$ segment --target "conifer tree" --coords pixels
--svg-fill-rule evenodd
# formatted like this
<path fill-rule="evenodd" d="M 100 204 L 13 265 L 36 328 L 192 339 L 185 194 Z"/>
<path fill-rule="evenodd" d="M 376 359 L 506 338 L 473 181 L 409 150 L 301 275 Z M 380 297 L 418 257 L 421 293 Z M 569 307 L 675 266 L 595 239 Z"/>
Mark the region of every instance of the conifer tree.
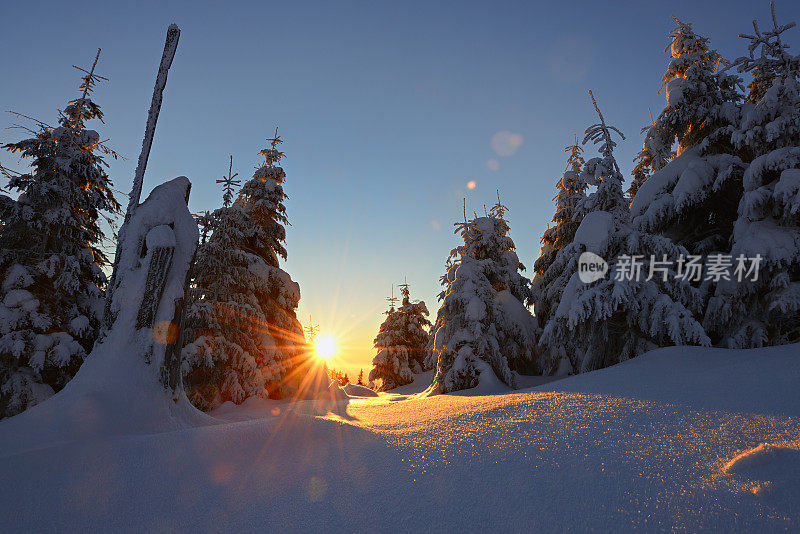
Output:
<path fill-rule="evenodd" d="M 277 398 L 306 393 L 300 391 L 305 373 L 312 371 L 307 364 L 311 357 L 295 312 L 300 298 L 299 286 L 278 266 L 278 258 L 286 258 L 284 224 L 288 224 L 283 203 L 286 196 L 281 187 L 286 174 L 277 164 L 284 155 L 276 149 L 281 140 L 277 132 L 269 147 L 261 152 L 266 161 L 242 187 L 234 203 L 229 206 L 237 181 L 230 167 L 228 176 L 218 181 L 224 186 L 223 207 L 215 211 L 211 219 L 211 236 L 198 249 L 194 282 L 202 297 L 193 303 L 188 313 L 193 330 L 183 351 L 186 388 L 190 398 L 201 409 L 209 410 L 228 400 L 238 404 L 253 396 Z"/>
<path fill-rule="evenodd" d="M 268 395 L 268 384 L 280 380 L 285 371 L 275 357 L 274 349 L 275 343 L 263 327 L 266 319 L 255 294 L 266 289 L 265 282 L 255 269 L 262 260 L 247 249 L 247 238 L 252 232 L 252 222 L 243 208 L 225 201 L 225 197 L 231 195 L 236 184 L 230 179 L 224 183 L 223 207 L 213 211 L 209 225 L 211 235 L 198 249 L 193 273 L 195 290 L 199 295 L 187 309 L 187 322 L 190 332 L 182 352 L 185 389 L 190 400 L 200 409 L 211 410 L 227 400 L 239 404 L 249 397 L 264 397 Z"/>
<path fill-rule="evenodd" d="M 676 19 L 677 27 L 669 34 L 671 59 L 663 78 L 663 86 L 666 90 L 667 105 L 646 133 L 644 146 L 637 158 L 639 163 L 634 171 L 635 180 L 631 212 L 635 225 L 641 230 L 670 236 L 676 244 L 683 246 L 693 254 L 705 254 L 727 251 L 741 191 L 741 177 L 744 167 L 731 143 L 731 134 L 739 119 L 738 101 L 742 98 L 737 89 L 741 79 L 722 70 L 727 63 L 718 52 L 709 48 L 709 40 L 694 33 L 691 25 Z"/>
<path fill-rule="evenodd" d="M 567 282 L 562 292 L 561 301 L 543 330 L 541 342 L 545 350 L 541 365 L 545 371 L 564 370 L 561 358 L 568 357 L 571 371 L 591 371 L 631 358 L 653 348 L 670 344 L 708 344 L 708 339 L 692 312 L 698 309 L 700 302 L 696 289 L 677 277 L 672 264 L 664 260 L 673 260 L 686 251 L 663 237 L 637 231 L 630 226 L 627 200 L 622 191 L 622 175 L 613 154 L 615 143 L 610 133 L 615 132 L 624 138 L 619 130 L 607 125 L 590 91 L 591 100 L 601 121 L 587 129 L 584 143 L 590 140 L 599 144 L 602 157 L 589 160 L 584 167 L 581 179 L 597 188 L 581 205 L 585 215 L 572 244 L 561 251 L 550 268 L 565 272 Z M 609 264 L 609 274 L 595 282 L 584 283 L 579 276 L 576 259 L 584 252 L 590 252 L 604 258 Z"/>
<path fill-rule="evenodd" d="M 779 25 L 771 3 L 773 29 L 762 32 L 754 20 L 754 35 L 741 35 L 749 41 L 749 56 L 738 59 L 735 63 L 741 72 L 750 72 L 754 75 L 740 127 L 733 133 L 733 142 L 749 163 L 743 179 L 744 193 L 738 207 L 738 214 L 733 233 L 732 259 L 735 263 L 730 281 L 722 280 L 709 304 L 705 324 L 707 329 L 714 332 L 720 344 L 734 348 L 746 348 L 789 343 L 800 341 L 800 80 L 800 55 L 791 55 L 781 37 L 784 32 L 794 27 L 795 23 Z"/>
<path fill-rule="evenodd" d="M 566 169 L 557 184 L 558 192 L 556 199 L 556 212 L 553 218 L 554 226 L 548 228 L 543 234 L 540 255 L 533 266 L 535 274 L 532 283 L 532 302 L 535 307 L 535 314 L 540 324 L 544 324 L 549 319 L 554 306 L 558 305 L 563 284 L 557 278 L 562 274 L 554 271 L 548 272 L 558 253 L 571 243 L 584 214 L 578 209 L 585 198 L 586 184 L 580 179 L 581 169 L 585 162 L 582 156 L 583 150 L 576 135 L 574 144 L 565 148 L 565 152 L 569 153 Z"/>
<path fill-rule="evenodd" d="M 385 391 L 413 382 L 413 374 L 422 372 L 429 337 L 427 329 L 430 325 L 427 307 L 423 301 L 411 302 L 409 285 L 405 283 L 400 286 L 403 299 L 400 307 L 395 309 L 394 304 L 396 300 L 393 296 L 389 297 L 390 306 L 386 319 L 380 327 L 374 343 L 378 353 L 373 360 L 373 368 L 369 375 L 369 380 L 373 382 L 379 380 L 381 384 L 378 390 Z"/>
<path fill-rule="evenodd" d="M 365 385 L 363 379 L 363 369 L 360 369 L 359 372 L 357 380 L 357 385 Z"/>
<path fill-rule="evenodd" d="M 436 358 L 436 371 L 433 382 L 433 392 L 444 393 L 490 384 L 495 377 L 511 388 L 516 388 L 515 372 L 529 374 L 535 371 L 536 321 L 523 303 L 531 299 L 530 281 L 519 272 L 525 268 L 517 257 L 513 241 L 509 235 L 510 227 L 504 215 L 507 210 L 499 201 L 486 216 L 456 224 L 456 233 L 460 233 L 464 243 L 451 251 L 447 264 L 448 268 L 441 281 L 446 288 L 440 298 L 442 302 L 437 314 L 431 358 Z"/>
<path fill-rule="evenodd" d="M 247 214 L 252 223 L 251 231 L 247 238 L 247 249 L 262 260 L 256 264 L 258 274 L 265 282 L 264 289 L 255 293 L 266 320 L 264 327 L 276 344 L 276 358 L 287 374 L 270 384 L 270 390 L 279 396 L 295 395 L 299 393 L 306 374 L 311 372 L 312 356 L 307 349 L 302 326 L 295 315 L 300 298 L 300 287 L 279 265 L 279 259 L 287 260 L 287 252 L 284 245 L 286 237 L 285 225 L 289 225 L 284 201 L 288 198 L 282 187 L 287 175 L 279 164 L 284 155 L 278 148 L 282 142 L 276 126 L 275 136 L 269 140 L 270 146 L 259 153 L 265 158 L 265 163 L 255 171 L 253 178 L 243 185 L 236 202 Z"/>
<path fill-rule="evenodd" d="M 9 181 L 9 189 L 19 194 L 16 200 L 0 194 L 0 321 L 0 418 L 16 414 L 56 393 L 74 376 L 98 336 L 106 278 L 101 268 L 108 260 L 100 247 L 105 237 L 99 220 L 119 211 L 103 156 L 116 154 L 104 145 L 97 131 L 86 128 L 87 122 L 96 119 L 102 122 L 103 112 L 90 97 L 98 81 L 106 79 L 94 73 L 99 57 L 99 50 L 89 71 L 75 67 L 83 72 L 79 98 L 71 100 L 60 115 L 57 128 L 38 121 L 32 138 L 4 145 L 5 149 L 31 161 L 32 172 L 20 174 L 3 170 Z"/>
<path fill-rule="evenodd" d="M 650 113 L 651 124 L 642 128 L 641 132 L 645 137 L 642 148 L 634 160 L 636 164 L 632 173 L 633 178 L 628 190 L 628 196 L 633 199 L 641 186 L 650 176 L 653 172 L 657 171 L 663 167 L 675 156 L 669 147 L 664 147 L 664 140 L 659 138 L 658 131 Z"/>

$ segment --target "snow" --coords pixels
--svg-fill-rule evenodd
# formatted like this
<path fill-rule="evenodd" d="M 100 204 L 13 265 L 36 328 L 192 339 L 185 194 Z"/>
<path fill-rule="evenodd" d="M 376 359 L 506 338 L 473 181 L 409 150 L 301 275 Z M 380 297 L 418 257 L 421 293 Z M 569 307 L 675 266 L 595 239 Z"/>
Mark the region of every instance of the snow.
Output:
<path fill-rule="evenodd" d="M 568 317 L 571 308 L 577 297 L 577 290 L 584 285 L 583 284 L 580 279 L 577 272 L 572 274 L 568 282 L 563 291 L 562 296 L 554 315 L 556 317 Z"/>
<path fill-rule="evenodd" d="M 36 301 L 36 306 L 32 306 L 34 310 L 38 305 L 38 301 L 34 298 L 33 294 L 26 290 L 22 289 L 16 289 L 10 291 L 7 293 L 3 302 L 8 308 L 23 307 L 28 303 L 32 301 Z"/>
<path fill-rule="evenodd" d="M 699 148 L 690 148 L 675 158 L 645 181 L 637 192 L 630 207 L 632 217 L 636 217 L 658 208 L 659 195 L 669 195 L 668 191 L 672 188 L 687 168 L 699 158 Z"/>
<path fill-rule="evenodd" d="M 748 490 L 757 498 L 769 502 L 775 506 L 786 508 L 800 501 L 800 446 L 800 440 L 790 442 L 786 441 L 775 443 L 764 443 L 744 451 L 724 466 L 723 473 L 731 476 L 739 481 L 744 490 Z"/>
<path fill-rule="evenodd" d="M 49 447 L 59 443 L 81 441 L 87 442 L 117 436 L 164 432 L 214 422 L 211 418 L 193 408 L 184 395 L 175 400 L 159 381 L 166 345 L 158 342 L 151 328 L 135 329 L 135 323 L 149 260 L 140 258 L 138 246 L 150 230 L 169 223 L 174 223 L 175 252 L 154 324 L 167 324 L 174 316 L 174 299 L 183 295 L 184 276 L 198 238 L 197 226 L 187 208 L 186 201 L 190 183 L 184 176 L 157 186 L 129 220 L 127 245 L 123 244 L 119 265 L 118 286 L 115 291 L 113 309 L 118 311 L 116 321 L 105 339 L 98 342 L 75 376 L 58 395 L 3 423 L 4 430 L 0 433 L 0 451 L 25 450 L 32 447 Z"/>
<path fill-rule="evenodd" d="M 174 233 L 168 225 L 160 225 L 151 229 L 146 236 L 146 244 L 148 248 L 163 247 L 170 247 L 175 246 L 176 242 Z"/>
<path fill-rule="evenodd" d="M 349 397 L 379 397 L 378 393 L 368 387 L 351 383 L 347 383 L 343 388 Z"/>
<path fill-rule="evenodd" d="M 744 351 L 676 347 L 657 350 L 612 367 L 555 381 L 529 390 L 487 395 L 416 395 L 401 388 L 375 398 L 290 402 L 258 399 L 238 407 L 223 405 L 211 416 L 184 429 L 75 436 L 55 442 L 35 438 L 40 418 L 31 416 L 53 399 L 0 424 L 0 531 L 260 531 L 266 529 L 297 531 L 349 530 L 404 531 L 478 531 L 489 525 L 497 531 L 606 531 L 657 530 L 772 531 L 800 529 L 799 482 L 800 402 L 795 385 L 800 382 L 800 344 Z M 97 415 L 87 410 L 81 420 L 89 428 Z"/>
<path fill-rule="evenodd" d="M 586 215 L 580 225 L 572 242 L 586 246 L 586 250 L 601 255 L 605 253 L 608 245 L 609 237 L 614 227 L 614 219 L 612 214 L 605 211 L 594 211 Z"/>

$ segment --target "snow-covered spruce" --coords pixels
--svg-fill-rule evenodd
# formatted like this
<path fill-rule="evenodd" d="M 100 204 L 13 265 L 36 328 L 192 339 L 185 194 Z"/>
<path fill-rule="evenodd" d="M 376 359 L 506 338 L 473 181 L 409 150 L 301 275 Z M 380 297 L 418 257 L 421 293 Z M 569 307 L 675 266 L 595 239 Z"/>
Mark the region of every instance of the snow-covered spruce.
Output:
<path fill-rule="evenodd" d="M 103 145 L 98 132 L 86 128 L 86 121 L 103 118 L 100 107 L 91 100 L 90 95 L 99 77 L 93 74 L 97 58 L 92 68 L 82 79 L 80 98 L 70 102 L 61 114 L 57 128 L 39 122 L 34 137 L 3 146 L 8 150 L 30 160 L 33 172 L 24 174 L 5 172 L 9 179 L 9 189 L 20 194 L 16 200 L 0 194 L 0 279 L 0 418 L 16 414 L 56 393 L 73 377 L 96 340 L 100 324 L 106 278 L 101 268 L 107 260 L 100 246 L 105 237 L 98 221 L 102 215 L 115 213 L 120 209 L 112 191 L 103 155 L 117 155 Z"/>
<path fill-rule="evenodd" d="M 728 62 L 708 46 L 709 40 L 694 33 L 690 24 L 676 20 L 678 26 L 669 34 L 671 59 L 663 78 L 663 86 L 666 90 L 667 105 L 646 133 L 644 146 L 637 159 L 639 163 L 634 171 L 633 197 L 631 211 L 636 228 L 665 235 L 694 254 L 708 254 L 714 252 L 727 252 L 741 192 L 741 177 L 744 165 L 731 144 L 730 136 L 740 117 L 738 84 L 739 78 L 718 69 Z M 683 161 L 667 164 L 673 157 Z M 673 155 L 672 149 L 677 141 L 677 146 Z"/>
<path fill-rule="evenodd" d="M 413 382 L 413 375 L 423 371 L 429 336 L 427 329 L 431 324 L 427 317 L 429 313 L 424 301 L 411 302 L 408 284 L 401 284 L 401 293 L 403 297 L 401 306 L 395 310 L 392 306 L 386 313 L 388 317 L 381 325 L 377 336 L 373 343 L 378 352 L 373 361 L 373 368 L 368 376 L 368 381 L 379 383 L 378 390 L 385 391 Z M 359 382 L 363 377 L 359 373 Z"/>
<path fill-rule="evenodd" d="M 199 248 L 193 273 L 195 290 L 200 297 L 194 300 L 186 314 L 190 332 L 182 352 L 184 379 L 188 395 L 195 405 L 205 410 L 212 409 L 226 401 L 239 404 L 249 397 L 284 397 L 298 391 L 300 377 L 294 377 L 295 371 L 305 360 L 307 351 L 301 325 L 294 314 L 300 298 L 299 286 L 278 266 L 278 257 L 286 258 L 284 224 L 288 223 L 283 202 L 286 197 L 281 185 L 286 176 L 283 169 L 276 165 L 282 155 L 276 147 L 280 140 L 276 135 L 271 147 L 261 152 L 267 160 L 244 185 L 232 206 L 224 206 L 214 212 L 209 223 L 211 234 Z"/>
<path fill-rule="evenodd" d="M 581 169 L 584 164 L 581 146 L 576 135 L 574 144 L 565 148 L 569 155 L 565 171 L 557 184 L 556 211 L 553 219 L 554 225 L 545 231 L 541 240 L 542 244 L 539 257 L 534 264 L 534 276 L 532 282 L 532 303 L 535 307 L 535 314 L 540 325 L 546 323 L 559 303 L 566 280 L 562 280 L 563 272 L 549 269 L 555 260 L 558 253 L 572 242 L 583 217 L 583 212 L 578 209 L 586 197 L 586 182 L 580 179 Z"/>
<path fill-rule="evenodd" d="M 740 71 L 756 72 L 747 101 L 744 105 L 741 126 L 732 134 L 736 149 L 750 161 L 743 180 L 744 193 L 738 208 L 738 216 L 734 228 L 731 254 L 739 266 L 738 258 L 743 258 L 747 269 L 752 268 L 752 258 L 760 258 L 757 279 L 753 281 L 753 274 L 737 275 L 717 286 L 715 295 L 709 303 L 705 324 L 707 330 L 715 332 L 720 344 L 733 348 L 747 348 L 796 342 L 800 340 L 800 80 L 800 55 L 791 55 L 780 35 L 794 25 L 778 25 L 772 5 L 773 28 L 762 33 L 754 21 L 755 35 L 748 36 L 750 56 L 741 58 L 735 62 Z"/>
<path fill-rule="evenodd" d="M 550 268 L 565 273 L 561 301 L 543 330 L 541 344 L 544 350 L 541 365 L 545 372 L 589 371 L 608 366 L 636 356 L 657 347 L 669 345 L 709 344 L 709 340 L 693 314 L 699 311 L 701 301 L 697 290 L 677 276 L 672 263 L 652 264 L 650 257 L 674 262 L 685 250 L 663 237 L 635 230 L 630 224 L 627 200 L 622 191 L 622 176 L 613 154 L 614 143 L 610 133 L 618 130 L 606 124 L 595 103 L 600 123 L 587 129 L 585 142 L 591 139 L 601 144 L 600 151 L 603 157 L 590 159 L 583 168 L 582 179 L 597 188 L 582 204 L 585 215 L 572 244 L 561 251 Z M 582 252 L 592 252 L 609 262 L 609 272 L 605 277 L 591 284 L 582 283 L 578 273 L 577 259 Z M 635 269 L 625 269 L 635 255 L 641 266 L 638 277 Z"/>
<path fill-rule="evenodd" d="M 461 234 L 464 244 L 452 250 L 449 257 L 447 272 L 442 278 L 442 283 L 446 288 L 439 297 L 442 302 L 437 314 L 431 358 L 437 361 L 432 391 L 442 393 L 471 388 L 493 381 L 495 376 L 509 387 L 516 388 L 515 373 L 532 374 L 537 371 L 535 359 L 537 322 L 523 303 L 530 300 L 530 281 L 519 273 L 524 267 L 517 257 L 514 244 L 509 234 L 510 228 L 504 214 L 507 208 L 498 202 L 486 216 L 455 224 L 457 233 Z"/>

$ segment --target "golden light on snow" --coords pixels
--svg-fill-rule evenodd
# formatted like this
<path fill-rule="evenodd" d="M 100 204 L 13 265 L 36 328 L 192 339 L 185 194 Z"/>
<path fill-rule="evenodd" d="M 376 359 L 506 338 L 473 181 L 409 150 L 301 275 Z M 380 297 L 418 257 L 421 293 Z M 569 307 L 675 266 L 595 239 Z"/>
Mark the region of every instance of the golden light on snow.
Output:
<path fill-rule="evenodd" d="M 317 339 L 315 343 L 315 350 L 318 357 L 324 360 L 329 360 L 336 352 L 336 344 L 334 338 L 331 336 L 325 336 Z"/>
<path fill-rule="evenodd" d="M 476 183 L 474 180 L 470 180 L 466 185 L 469 190 L 473 190 L 475 189 L 477 184 Z"/>

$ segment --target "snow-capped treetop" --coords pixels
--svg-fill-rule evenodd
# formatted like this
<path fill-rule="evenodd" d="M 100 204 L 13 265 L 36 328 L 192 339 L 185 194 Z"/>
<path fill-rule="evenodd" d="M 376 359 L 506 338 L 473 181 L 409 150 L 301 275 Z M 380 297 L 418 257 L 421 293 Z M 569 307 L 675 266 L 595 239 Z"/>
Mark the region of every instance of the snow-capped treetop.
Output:
<path fill-rule="evenodd" d="M 39 128 L 34 137 L 2 146 L 7 150 L 32 160 L 33 174 L 9 174 L 9 188 L 20 193 L 16 202 L 5 199 L 2 203 L 6 223 L 2 246 L 7 249 L 28 249 L 33 241 L 40 241 L 42 252 L 51 250 L 45 243 L 49 242 L 61 251 L 76 255 L 88 245 L 97 264 L 105 262 L 105 255 L 98 245 L 104 237 L 98 219 L 102 213 L 116 213 L 120 207 L 111 190 L 112 184 L 103 168 L 108 166 L 102 155 L 110 155 L 116 159 L 117 154 L 102 143 L 98 132 L 85 128 L 85 121 L 92 119 L 102 120 L 102 111 L 89 97 L 97 81 L 106 79 L 93 73 L 99 56 L 99 51 L 89 72 L 75 67 L 85 73 L 80 84 L 81 97 L 70 102 L 60 114 L 59 127 L 51 127 L 40 121 L 36 121 Z M 35 231 L 39 237 L 33 238 L 29 231 Z M 19 219 L 17 225 L 11 219 Z"/>
<path fill-rule="evenodd" d="M 580 179 L 581 169 L 585 162 L 582 155 L 583 151 L 576 134 L 574 143 L 564 149 L 569 155 L 565 171 L 557 183 L 558 192 L 555 198 L 556 211 L 553 217 L 554 226 L 548 227 L 544 233 L 541 240 L 543 246 L 534 265 L 534 273 L 543 274 L 551 264 L 557 252 L 569 244 L 574 236 L 575 231 L 580 223 L 581 217 L 577 209 L 585 194 L 587 184 Z"/>
<path fill-rule="evenodd" d="M 756 35 L 739 35 L 750 40 L 748 47 L 750 56 L 738 58 L 735 63 L 740 71 L 754 72 L 754 81 L 750 88 L 751 93 L 747 99 L 756 104 L 745 109 L 740 126 L 732 135 L 735 146 L 744 151 L 747 160 L 779 148 L 797 146 L 797 140 L 800 135 L 800 55 L 791 55 L 787 50 L 790 46 L 781 42 L 780 34 L 795 26 L 795 22 L 782 25 L 777 23 L 773 2 L 772 6 L 773 30 L 761 33 L 755 20 L 753 23 Z"/>
<path fill-rule="evenodd" d="M 230 157 L 229 172 L 227 176 L 223 176 L 223 178 L 216 180 L 216 183 L 223 184 L 223 206 L 226 207 L 230 206 L 233 199 L 234 188 L 240 186 L 241 180 L 234 180 L 238 173 L 232 173 L 232 155 Z"/>
<path fill-rule="evenodd" d="M 615 127 L 606 124 L 602 114 L 598 107 L 591 89 L 589 93 L 591 100 L 600 120 L 600 122 L 591 126 L 586 129 L 583 144 L 586 144 L 590 139 L 595 144 L 600 143 L 599 151 L 605 157 L 609 157 L 613 155 L 613 151 L 616 146 L 616 142 L 612 138 L 611 132 L 614 131 L 624 140 L 625 138 L 624 134 Z"/>
<path fill-rule="evenodd" d="M 287 197 L 282 188 L 286 175 L 283 169 L 277 164 L 284 155 L 275 148 L 283 140 L 277 135 L 277 127 L 275 137 L 268 140 L 271 147 L 260 152 L 265 158 L 265 164 L 254 171 L 253 178 L 242 186 L 235 204 L 246 210 L 253 219 L 253 234 L 250 239 L 250 250 L 264 258 L 269 266 L 278 267 L 278 257 L 286 259 L 287 255 L 284 245 L 286 235 L 285 226 L 290 224 L 286 215 L 284 201 Z"/>
<path fill-rule="evenodd" d="M 737 104 L 741 97 L 737 90 L 742 80 L 719 69 L 728 64 L 718 52 L 709 48 L 709 39 L 695 34 L 690 25 L 673 17 L 678 26 L 669 33 L 670 43 L 664 51 L 669 51 L 671 58 L 662 79 L 662 89 L 666 89 L 667 105 L 646 131 L 643 147 L 636 159 L 639 163 L 635 170 L 631 193 L 635 194 L 651 172 L 660 170 L 675 156 L 694 146 L 701 145 L 704 151 L 711 149 L 716 153 L 726 146 L 724 141 L 729 138 L 730 128 L 738 121 L 739 115 Z M 677 150 L 673 152 L 673 145 L 677 139 Z"/>
<path fill-rule="evenodd" d="M 687 71 L 691 66 L 698 65 L 709 68 L 715 68 L 719 61 L 724 61 L 718 53 L 710 49 L 708 45 L 710 39 L 695 34 L 690 23 L 685 23 L 674 16 L 670 16 L 678 25 L 667 35 L 671 41 L 663 51 L 669 52 L 672 58 L 662 79 L 664 86 L 668 85 L 673 79 L 685 77 Z"/>
<path fill-rule="evenodd" d="M 276 126 L 275 134 L 273 138 L 268 138 L 267 141 L 270 142 L 270 148 L 263 149 L 260 154 L 264 156 L 268 167 L 276 167 L 284 156 L 286 155 L 278 150 L 278 145 L 283 142 L 281 138 L 278 134 L 278 127 Z"/>
<path fill-rule="evenodd" d="M 613 154 L 613 150 L 616 145 L 611 136 L 611 131 L 615 132 L 625 139 L 624 135 L 615 127 L 607 125 L 591 91 L 589 91 L 590 97 L 594 107 L 600 119 L 600 123 L 590 126 L 587 130 L 583 143 L 593 140 L 595 144 L 601 143 L 600 150 L 603 158 L 593 158 L 587 161 L 581 173 L 581 181 L 589 185 L 597 186 L 597 190 L 582 201 L 580 209 L 584 214 L 600 210 L 611 213 L 618 219 L 628 219 L 628 203 L 622 191 L 622 184 L 623 178 Z"/>
<path fill-rule="evenodd" d="M 756 90 L 757 94 L 751 101 L 754 103 L 758 101 L 777 77 L 782 83 L 789 78 L 796 78 L 800 70 L 800 55 L 792 55 L 787 52 L 789 45 L 781 42 L 781 33 L 796 26 L 795 22 L 779 25 L 776 18 L 774 2 L 770 2 L 773 25 L 772 29 L 764 32 L 760 31 L 757 21 L 753 20 L 754 35 L 741 34 L 738 36 L 750 40 L 748 47 L 749 57 L 740 57 L 733 64 L 739 72 L 749 72 L 753 74 L 754 82 L 759 81 L 758 86 L 751 85 L 751 92 Z M 760 52 L 758 56 L 755 55 L 756 51 Z"/>
<path fill-rule="evenodd" d="M 633 161 L 636 163 L 632 173 L 633 178 L 629 187 L 628 192 L 629 197 L 633 199 L 641 187 L 650 177 L 651 173 L 659 170 L 669 163 L 674 155 L 671 150 L 671 146 L 665 146 L 665 140 L 659 135 L 652 117 L 652 113 L 650 113 L 650 124 L 642 128 L 641 132 L 644 136 L 642 148 Z"/>

